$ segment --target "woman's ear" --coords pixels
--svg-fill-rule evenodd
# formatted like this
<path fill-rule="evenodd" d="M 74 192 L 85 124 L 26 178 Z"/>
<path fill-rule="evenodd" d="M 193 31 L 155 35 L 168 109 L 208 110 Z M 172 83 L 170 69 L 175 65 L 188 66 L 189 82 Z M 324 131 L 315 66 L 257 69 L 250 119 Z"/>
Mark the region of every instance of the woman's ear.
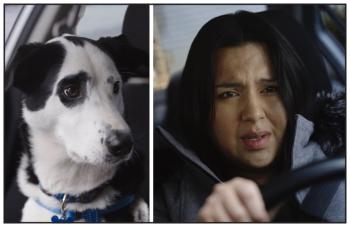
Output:
<path fill-rule="evenodd" d="M 149 58 L 148 54 L 144 51 L 135 47 L 131 46 L 127 39 L 124 35 L 121 35 L 116 37 L 107 37 L 101 38 L 97 41 L 98 45 L 106 51 L 113 60 L 124 81 L 127 81 L 129 78 L 134 77 L 149 78 Z"/>

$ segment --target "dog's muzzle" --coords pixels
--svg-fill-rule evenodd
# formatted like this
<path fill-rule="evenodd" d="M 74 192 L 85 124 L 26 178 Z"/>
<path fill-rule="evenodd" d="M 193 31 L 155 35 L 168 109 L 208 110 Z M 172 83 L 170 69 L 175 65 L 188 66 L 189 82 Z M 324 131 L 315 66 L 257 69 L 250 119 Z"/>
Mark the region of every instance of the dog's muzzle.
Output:
<path fill-rule="evenodd" d="M 110 134 L 107 136 L 106 141 L 106 145 L 108 149 L 109 152 L 114 156 L 122 156 L 126 155 L 131 152 L 133 145 L 133 143 L 132 138 L 130 134 L 126 132 L 114 130 L 112 130 Z"/>

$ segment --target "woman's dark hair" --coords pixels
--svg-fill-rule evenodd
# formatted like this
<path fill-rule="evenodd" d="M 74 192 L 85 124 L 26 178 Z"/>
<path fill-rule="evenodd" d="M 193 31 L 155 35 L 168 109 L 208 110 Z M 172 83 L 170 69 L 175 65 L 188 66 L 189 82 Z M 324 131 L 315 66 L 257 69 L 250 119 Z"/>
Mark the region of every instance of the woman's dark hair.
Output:
<path fill-rule="evenodd" d="M 287 128 L 281 150 L 282 149 L 286 159 L 289 160 L 290 153 L 292 142 L 292 134 L 295 123 L 294 118 L 295 114 L 301 114 L 308 118 L 312 118 L 313 104 L 313 100 L 315 93 L 311 84 L 309 73 L 302 61 L 291 45 L 283 35 L 261 15 L 242 11 L 235 14 L 230 14 L 217 17 L 211 20 L 202 27 L 195 38 L 190 49 L 181 80 L 180 114 L 182 133 L 184 133 L 187 143 L 197 152 L 200 157 L 213 157 L 212 152 L 217 156 L 217 152 L 213 152 L 212 125 L 214 109 L 214 91 L 213 58 L 215 51 L 219 48 L 230 46 L 238 46 L 246 42 L 257 42 L 262 43 L 267 47 L 268 53 L 272 63 L 274 76 L 278 84 L 282 101 L 286 110 L 288 119 Z M 284 167 L 289 169 L 289 162 Z"/>

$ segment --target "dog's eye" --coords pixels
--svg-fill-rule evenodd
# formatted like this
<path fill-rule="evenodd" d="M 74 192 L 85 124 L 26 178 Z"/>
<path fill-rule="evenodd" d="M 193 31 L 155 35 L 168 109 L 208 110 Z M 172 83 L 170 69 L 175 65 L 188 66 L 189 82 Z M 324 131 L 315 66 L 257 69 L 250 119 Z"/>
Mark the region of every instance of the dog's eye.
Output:
<path fill-rule="evenodd" d="M 81 93 L 80 90 L 80 86 L 72 84 L 64 88 L 63 92 L 66 97 L 71 98 L 75 98 L 79 97 Z"/>
<path fill-rule="evenodd" d="M 118 81 L 116 81 L 113 86 L 113 90 L 114 94 L 117 94 L 119 92 L 120 86 L 120 82 Z"/>

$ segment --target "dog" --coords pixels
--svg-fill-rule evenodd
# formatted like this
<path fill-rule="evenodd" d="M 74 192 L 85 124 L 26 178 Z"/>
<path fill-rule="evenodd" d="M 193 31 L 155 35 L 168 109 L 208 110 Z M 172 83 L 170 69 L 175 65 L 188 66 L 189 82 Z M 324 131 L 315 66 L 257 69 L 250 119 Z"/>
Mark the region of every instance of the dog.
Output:
<path fill-rule="evenodd" d="M 112 38 L 102 38 L 97 41 L 71 35 L 64 35 L 43 43 L 33 43 L 20 47 L 15 57 L 15 66 L 13 72 L 13 86 L 23 92 L 22 111 L 23 122 L 21 129 L 26 150 L 21 157 L 17 177 L 17 181 L 20 191 L 28 198 L 22 211 L 22 222 L 145 222 L 149 221 L 147 204 L 138 193 L 143 174 L 142 161 L 136 151 L 130 129 L 124 118 L 124 106 L 122 88 L 125 80 L 141 71 L 145 72 L 148 57 L 140 50 L 131 46 L 123 35 Z"/>

